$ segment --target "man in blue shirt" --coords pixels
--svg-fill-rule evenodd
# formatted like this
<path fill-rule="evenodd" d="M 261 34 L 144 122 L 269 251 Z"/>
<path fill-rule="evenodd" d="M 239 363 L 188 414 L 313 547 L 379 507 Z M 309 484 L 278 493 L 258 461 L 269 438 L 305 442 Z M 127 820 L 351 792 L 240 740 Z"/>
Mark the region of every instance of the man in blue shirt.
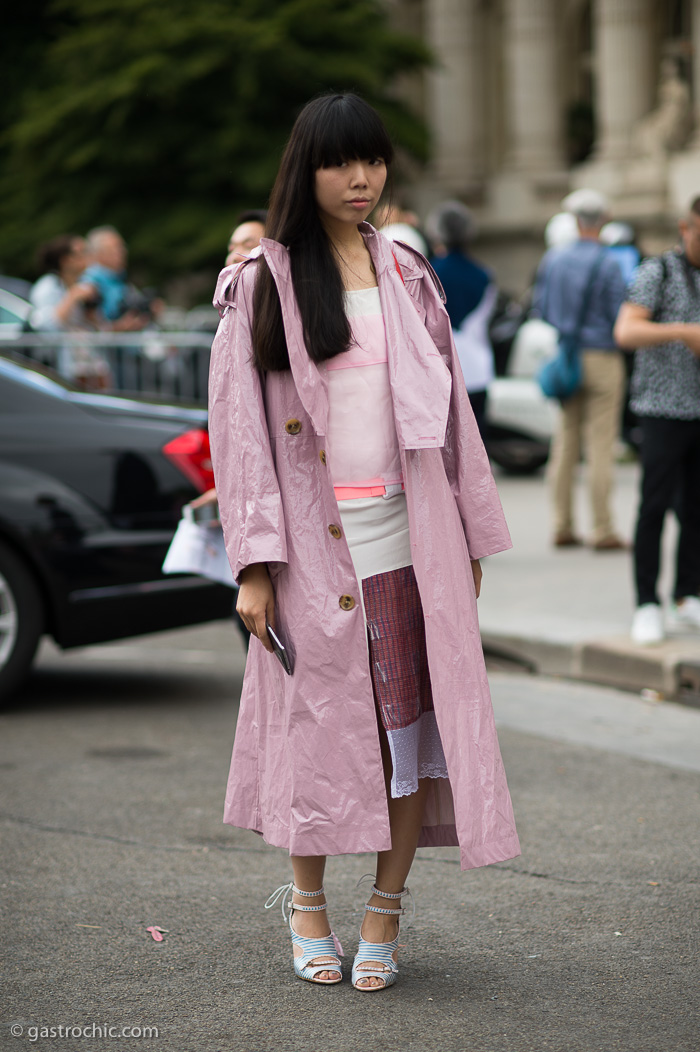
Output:
<path fill-rule="evenodd" d="M 614 446 L 618 436 L 625 379 L 624 363 L 612 333 L 619 309 L 625 297 L 625 283 L 618 262 L 599 241 L 599 234 L 608 217 L 608 207 L 604 197 L 594 190 L 579 190 L 569 195 L 562 204 L 577 219 L 579 238 L 571 244 L 548 250 L 538 268 L 533 305 L 542 318 L 564 334 L 574 334 L 589 278 L 598 266 L 581 332 L 583 383 L 580 389 L 563 404 L 558 430 L 555 435 L 549 468 L 554 510 L 554 543 L 558 548 L 582 544 L 575 531 L 573 517 L 573 482 L 584 444 L 589 466 L 589 484 L 593 523 L 592 547 L 597 551 L 618 550 L 627 546 L 618 537 L 613 526 L 610 507 Z"/>

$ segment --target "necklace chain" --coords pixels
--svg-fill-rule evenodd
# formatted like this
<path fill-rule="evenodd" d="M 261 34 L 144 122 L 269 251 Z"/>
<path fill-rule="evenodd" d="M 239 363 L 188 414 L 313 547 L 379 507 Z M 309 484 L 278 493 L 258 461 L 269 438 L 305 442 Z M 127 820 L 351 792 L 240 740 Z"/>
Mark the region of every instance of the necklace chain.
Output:
<path fill-rule="evenodd" d="M 371 272 L 375 280 L 372 285 L 367 284 L 366 279 L 354 269 L 345 258 L 335 244 L 332 244 L 333 249 L 345 270 L 356 278 L 361 283 L 363 288 L 369 288 L 376 287 L 376 272 L 373 261 L 370 256 L 370 266 Z"/>

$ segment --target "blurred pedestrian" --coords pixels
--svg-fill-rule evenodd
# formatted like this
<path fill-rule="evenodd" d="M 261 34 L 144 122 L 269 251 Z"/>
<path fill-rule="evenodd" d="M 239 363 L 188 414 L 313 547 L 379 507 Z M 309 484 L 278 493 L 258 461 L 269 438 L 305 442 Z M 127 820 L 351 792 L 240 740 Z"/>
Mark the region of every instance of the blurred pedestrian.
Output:
<path fill-rule="evenodd" d="M 631 284 L 641 259 L 641 254 L 636 242 L 635 229 L 627 222 L 612 221 L 605 224 L 601 230 L 600 239 L 602 243 L 608 246 L 610 254 L 614 257 L 620 266 L 626 287 Z M 630 390 L 634 362 L 633 355 L 623 355 L 623 362 L 625 369 L 625 385 L 621 425 L 621 438 L 633 449 L 638 450 L 640 445 L 640 426 L 637 418 L 630 405 Z"/>
<path fill-rule="evenodd" d="M 579 240 L 579 231 L 577 219 L 571 212 L 563 211 L 552 216 L 545 226 L 544 235 L 545 244 L 548 249 L 567 246 Z"/>
<path fill-rule="evenodd" d="M 327 923 L 323 876 L 327 855 L 377 851 L 377 870 L 351 978 L 359 991 L 386 990 L 397 978 L 398 928 L 404 885 L 418 845 L 460 844 L 464 869 L 510 858 L 519 850 L 488 692 L 475 610 L 481 575 L 478 559 L 510 545 L 487 458 L 464 390 L 437 278 L 420 253 L 388 240 L 364 222 L 381 197 L 394 149 L 377 113 L 357 96 L 320 96 L 305 107 L 294 125 L 272 193 L 267 236 L 258 257 L 221 273 L 215 299 L 223 317 L 211 352 L 210 431 L 219 505 L 231 565 L 240 585 L 238 608 L 252 633 L 232 760 L 224 821 L 260 832 L 268 842 L 290 851 L 294 879 L 269 899 L 291 897 L 289 917 L 296 975 L 315 983 L 341 981 L 340 948 Z M 286 648 L 286 673 L 267 625 Z"/>
<path fill-rule="evenodd" d="M 590 298 L 581 332 L 583 379 L 582 387 L 563 403 L 549 465 L 554 514 L 554 546 L 568 547 L 582 544 L 574 528 L 573 505 L 573 484 L 584 444 L 589 468 L 589 486 L 593 523 L 592 547 L 596 551 L 618 550 L 627 547 L 614 530 L 610 506 L 614 450 L 619 431 L 625 377 L 623 361 L 613 335 L 613 327 L 625 293 L 625 286 L 620 267 L 599 240 L 600 231 L 608 218 L 608 206 L 604 197 L 595 191 L 583 189 L 570 194 L 563 202 L 564 209 L 576 217 L 579 237 L 575 242 L 548 250 L 538 268 L 533 305 L 540 316 L 563 334 L 573 334 L 587 294 Z"/>
<path fill-rule="evenodd" d="M 621 269 L 626 286 L 630 284 L 641 259 L 641 255 L 636 243 L 636 237 L 634 229 L 630 224 L 617 221 L 612 221 L 605 224 L 601 230 L 600 235 L 601 243 L 608 246 L 611 254 L 617 261 Z"/>
<path fill-rule="evenodd" d="M 486 425 L 485 417 L 488 387 L 495 375 L 493 351 L 489 336 L 489 324 L 497 301 L 497 287 L 492 274 L 471 257 L 471 248 L 476 232 L 476 224 L 472 212 L 459 201 L 445 201 L 428 216 L 426 226 L 431 245 L 439 247 L 443 254 L 433 257 L 432 264 L 444 288 L 448 313 L 467 391 L 482 439 L 485 437 Z"/>
<path fill-rule="evenodd" d="M 36 257 L 43 276 L 32 286 L 29 296 L 32 309 L 29 319 L 30 328 L 39 331 L 49 331 L 92 328 L 86 313 L 86 305 L 94 300 L 94 288 L 81 280 L 88 261 L 87 246 L 84 238 L 72 234 L 55 237 L 41 246 Z"/>
<path fill-rule="evenodd" d="M 267 210 L 248 210 L 239 215 L 236 227 L 230 237 L 227 250 L 226 265 L 242 262 L 250 256 L 253 251 L 259 247 L 261 239 L 265 236 L 265 225 L 267 218 Z"/>
<path fill-rule="evenodd" d="M 642 433 L 641 456 L 643 473 L 634 547 L 634 564 L 637 606 L 632 625 L 632 638 L 638 644 L 658 643 L 665 637 L 665 625 L 657 588 L 662 533 L 666 512 L 674 506 L 680 522 L 674 589 L 674 603 L 668 615 L 671 624 L 700 628 L 700 411 L 700 200 L 697 196 L 679 223 L 681 246 L 641 263 L 620 312 L 614 334 L 622 347 L 636 351 L 632 383 L 632 408 L 640 419 Z M 680 485 L 681 500 L 676 497 Z"/>
<path fill-rule="evenodd" d="M 38 331 L 70 333 L 89 332 L 98 328 L 97 301 L 94 285 L 85 280 L 86 265 L 90 262 L 89 249 L 84 238 L 74 235 L 62 235 L 51 240 L 41 247 L 38 256 L 41 268 L 47 271 L 30 290 L 30 301 L 34 307 L 28 319 L 31 328 Z M 83 387 L 93 390 L 105 390 L 111 386 L 112 380 L 110 369 L 106 359 L 82 338 L 68 335 L 56 342 L 54 366 L 61 376 Z"/>
<path fill-rule="evenodd" d="M 88 249 L 93 260 L 81 279 L 94 287 L 101 328 L 116 332 L 140 331 L 152 325 L 163 306 L 162 301 L 146 296 L 127 281 L 127 271 L 128 251 L 125 241 L 116 229 L 110 226 L 100 226 L 88 232 Z"/>
<path fill-rule="evenodd" d="M 419 221 L 415 212 L 390 204 L 378 210 L 378 228 L 385 237 L 392 241 L 401 241 L 422 254 L 427 255 L 429 250 L 425 239 L 419 229 Z"/>
<path fill-rule="evenodd" d="M 533 379 L 544 362 L 554 357 L 557 352 L 558 334 L 552 325 L 544 321 L 533 306 L 537 274 L 533 273 L 532 284 L 518 301 L 510 300 L 500 318 L 497 304 L 496 317 L 489 326 L 489 334 L 494 350 L 495 368 L 496 374 Z M 571 212 L 557 212 L 547 223 L 544 230 L 544 241 L 547 249 L 565 246 L 578 240 L 578 223 Z"/>

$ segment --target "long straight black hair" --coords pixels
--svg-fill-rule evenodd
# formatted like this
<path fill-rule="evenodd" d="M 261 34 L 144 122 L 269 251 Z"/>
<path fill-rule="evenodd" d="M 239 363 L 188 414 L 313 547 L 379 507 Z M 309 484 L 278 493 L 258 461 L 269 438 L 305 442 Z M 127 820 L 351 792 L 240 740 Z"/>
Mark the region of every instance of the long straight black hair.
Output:
<path fill-rule="evenodd" d="M 381 159 L 390 167 L 394 153 L 390 137 L 377 112 L 366 102 L 354 94 L 327 94 L 314 99 L 305 106 L 294 124 L 271 195 L 265 235 L 289 248 L 292 281 L 301 316 L 306 347 L 312 360 L 320 363 L 348 349 L 351 334 L 343 303 L 343 286 L 340 271 L 329 239 L 321 222 L 315 196 L 315 174 L 318 169 L 354 159 Z M 281 371 L 290 367 L 277 288 L 266 261 L 262 257 L 257 264 L 252 333 L 255 363 L 260 370 Z"/>

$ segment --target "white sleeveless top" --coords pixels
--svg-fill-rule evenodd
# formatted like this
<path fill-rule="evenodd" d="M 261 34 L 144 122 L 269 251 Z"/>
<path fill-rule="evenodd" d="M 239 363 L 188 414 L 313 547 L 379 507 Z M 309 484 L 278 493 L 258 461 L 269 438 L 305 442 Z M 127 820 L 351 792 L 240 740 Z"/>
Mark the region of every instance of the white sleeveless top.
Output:
<path fill-rule="evenodd" d="M 329 399 L 329 415 L 326 443 L 328 466 L 336 492 L 343 527 L 357 575 L 361 579 L 410 565 L 412 561 L 405 494 L 401 490 L 402 470 L 389 381 L 386 337 L 378 288 L 345 292 L 345 308 L 351 325 L 352 339 L 349 349 L 326 363 Z M 386 487 L 392 487 L 392 495 L 382 495 Z"/>
<path fill-rule="evenodd" d="M 345 308 L 350 323 L 352 336 L 349 349 L 326 362 L 329 403 L 329 421 L 326 442 L 329 469 L 334 487 L 362 489 L 373 487 L 401 485 L 402 471 L 389 381 L 386 337 L 378 288 L 345 292 Z"/>

